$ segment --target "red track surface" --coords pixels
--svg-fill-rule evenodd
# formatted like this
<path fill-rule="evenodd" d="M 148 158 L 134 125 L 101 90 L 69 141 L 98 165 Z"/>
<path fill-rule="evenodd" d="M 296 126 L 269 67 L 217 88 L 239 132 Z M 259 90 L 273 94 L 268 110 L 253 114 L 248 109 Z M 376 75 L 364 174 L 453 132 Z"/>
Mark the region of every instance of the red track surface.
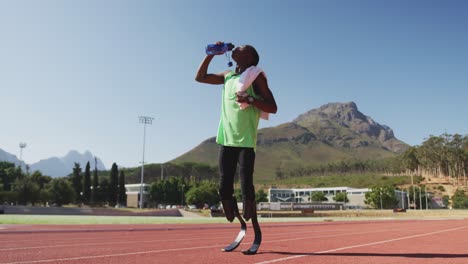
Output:
<path fill-rule="evenodd" d="M 262 223 L 263 241 L 258 254 L 253 256 L 245 256 L 239 251 L 249 247 L 253 239 L 253 231 L 250 225 L 246 237 L 240 247 L 234 252 L 221 252 L 220 249 L 231 242 L 238 233 L 238 224 L 174 225 L 68 225 L 64 226 L 50 225 L 31 226 L 27 225 L 0 225 L 0 263 L 110 263 L 114 264 L 125 263 L 214 263 L 218 264 L 237 263 L 361 263 L 390 263 L 394 264 L 443 263 L 468 263 L 468 220 L 459 220 L 383 221 L 301 223 Z"/>

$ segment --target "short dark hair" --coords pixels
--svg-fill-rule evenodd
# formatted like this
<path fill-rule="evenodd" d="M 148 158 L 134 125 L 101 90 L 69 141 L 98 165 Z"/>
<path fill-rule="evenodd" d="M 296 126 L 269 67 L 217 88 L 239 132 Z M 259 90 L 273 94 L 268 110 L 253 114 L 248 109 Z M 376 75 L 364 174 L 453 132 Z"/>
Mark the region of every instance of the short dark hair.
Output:
<path fill-rule="evenodd" d="M 250 45 L 245 45 L 246 49 L 247 47 L 253 57 L 253 62 L 252 62 L 254 66 L 257 66 L 259 62 L 259 57 L 258 53 L 254 47 Z"/>

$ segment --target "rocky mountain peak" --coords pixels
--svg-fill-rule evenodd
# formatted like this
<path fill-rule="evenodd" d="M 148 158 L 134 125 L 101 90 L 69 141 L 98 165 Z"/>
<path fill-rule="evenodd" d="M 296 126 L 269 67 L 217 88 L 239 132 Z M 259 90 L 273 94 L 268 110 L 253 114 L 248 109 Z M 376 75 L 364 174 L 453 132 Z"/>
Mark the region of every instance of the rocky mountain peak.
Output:
<path fill-rule="evenodd" d="M 346 123 L 350 123 L 354 120 L 358 120 L 367 121 L 367 117 L 358 110 L 356 103 L 352 102 L 346 103 L 330 103 L 323 105 L 317 109 L 313 109 L 301 115 L 292 122 L 301 123 L 316 119 L 318 117 L 333 119 L 337 120 L 341 120 Z"/>
<path fill-rule="evenodd" d="M 357 104 L 351 101 L 346 103 L 328 103 L 316 109 L 311 110 L 297 117 L 293 122 L 303 127 L 307 128 L 314 133 L 322 136 L 322 141 L 333 145 L 342 146 L 347 146 L 356 147 L 371 144 L 370 139 L 378 141 L 385 147 L 394 152 L 400 152 L 406 150 L 406 145 L 395 138 L 393 130 L 386 126 L 378 123 L 358 110 Z M 360 136 L 367 136 L 370 140 L 364 140 Z"/>

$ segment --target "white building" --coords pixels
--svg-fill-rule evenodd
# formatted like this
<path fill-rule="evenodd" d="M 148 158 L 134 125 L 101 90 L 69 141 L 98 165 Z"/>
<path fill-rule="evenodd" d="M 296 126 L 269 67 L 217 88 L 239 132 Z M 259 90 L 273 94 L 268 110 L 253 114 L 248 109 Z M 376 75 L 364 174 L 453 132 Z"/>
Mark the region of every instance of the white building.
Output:
<path fill-rule="evenodd" d="M 276 202 L 303 203 L 311 203 L 311 194 L 315 192 L 322 192 L 328 200 L 324 203 L 336 203 L 333 199 L 336 194 L 345 192 L 348 200 L 350 201 L 345 204 L 346 208 L 365 208 L 370 207 L 365 204 L 365 194 L 371 190 L 367 188 L 361 188 L 361 189 L 349 187 L 327 187 L 325 188 L 293 188 L 289 189 L 275 188 L 270 188 L 268 192 L 268 198 L 270 203 Z M 395 190 L 395 194 L 398 201 L 397 208 L 408 208 L 406 200 L 406 192 L 402 192 L 398 190 Z M 401 202 L 402 196 L 404 203 Z"/>
<path fill-rule="evenodd" d="M 139 207 L 140 199 L 141 195 L 140 194 L 141 186 L 142 188 L 143 195 L 144 199 L 143 202 L 143 206 L 144 208 L 148 207 L 148 204 L 150 195 L 150 191 L 151 185 L 147 184 L 143 184 L 143 186 L 139 183 L 137 184 L 125 184 L 127 199 L 127 207 L 133 207 L 137 208 Z"/>

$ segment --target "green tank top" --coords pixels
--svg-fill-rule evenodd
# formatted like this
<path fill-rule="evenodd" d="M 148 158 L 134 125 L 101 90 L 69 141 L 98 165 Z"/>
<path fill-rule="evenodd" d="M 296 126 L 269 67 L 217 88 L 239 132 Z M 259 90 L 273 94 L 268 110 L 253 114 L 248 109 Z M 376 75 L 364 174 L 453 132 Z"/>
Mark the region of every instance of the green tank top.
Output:
<path fill-rule="evenodd" d="M 245 147 L 256 148 L 257 132 L 260 115 L 260 110 L 253 105 L 241 110 L 236 101 L 236 97 L 237 85 L 240 75 L 236 75 L 234 71 L 232 71 L 225 76 L 224 85 L 222 93 L 222 106 L 221 115 L 216 142 L 221 145 L 236 147 Z M 256 98 L 259 98 L 254 92 L 253 86 L 252 85 L 245 91 L 250 95 Z"/>

